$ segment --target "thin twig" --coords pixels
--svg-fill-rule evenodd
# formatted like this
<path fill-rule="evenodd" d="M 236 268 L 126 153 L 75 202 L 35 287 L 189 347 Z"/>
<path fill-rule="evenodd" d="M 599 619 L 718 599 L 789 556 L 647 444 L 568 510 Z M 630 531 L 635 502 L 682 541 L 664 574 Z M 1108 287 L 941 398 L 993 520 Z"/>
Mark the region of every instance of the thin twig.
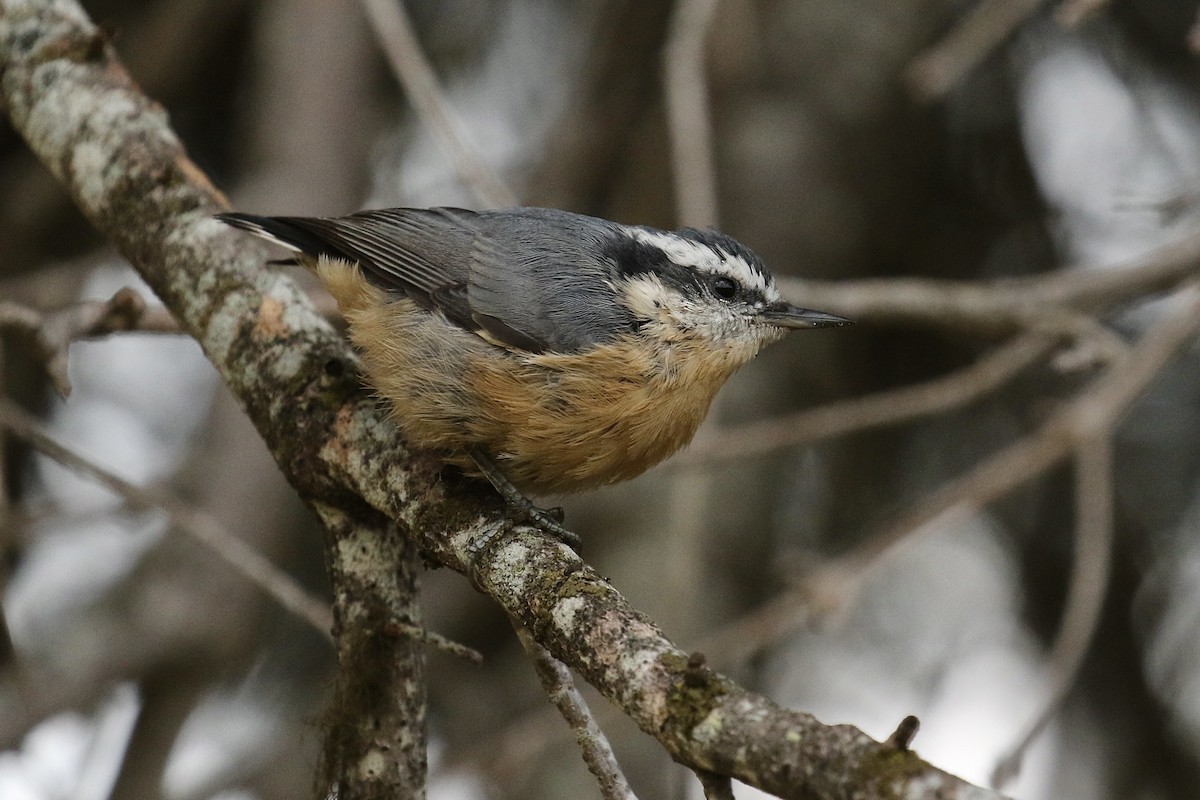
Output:
<path fill-rule="evenodd" d="M 482 664 L 484 660 L 482 653 L 475 649 L 452 640 L 440 634 L 421 627 L 398 622 L 394 622 L 385 626 L 383 631 L 385 635 L 397 635 L 424 643 L 438 650 L 476 665 Z"/>
<path fill-rule="evenodd" d="M 450 104 L 441 89 L 432 67 L 424 55 L 402 2 L 398 0 L 363 0 L 364 8 L 395 75 L 403 87 L 418 116 L 448 153 L 461 180 L 486 206 L 501 207 L 517 205 L 516 196 L 482 158 L 468 140 L 450 109 Z"/>
<path fill-rule="evenodd" d="M 1041 711 L 1005 756 L 999 759 L 992 776 L 993 784 L 1001 788 L 1017 776 L 1025 752 L 1059 710 L 1075 682 L 1100 620 L 1110 572 L 1113 536 L 1113 505 L 1114 499 L 1112 445 L 1108 435 L 1102 434 L 1081 444 L 1076 452 L 1075 493 L 1076 501 L 1075 552 L 1068 593 L 1059 630 L 1048 659 L 1051 689 Z"/>
<path fill-rule="evenodd" d="M 1063 314 L 1065 309 L 1093 314 L 1119 304 L 1171 289 L 1200 271 L 1200 229 L 1193 230 L 1167 245 L 1121 266 L 1101 269 L 1078 265 L 1035 276 L 984 281 L 947 281 L 917 278 L 883 279 L 837 282 L 779 278 L 779 288 L 789 299 L 800 305 L 840 313 L 857 320 L 919 325 L 991 335 L 1035 328 Z"/>
<path fill-rule="evenodd" d="M 250 547 L 210 515 L 160 491 L 137 486 L 53 440 L 31 416 L 10 401 L 0 399 L 0 427 L 64 466 L 86 475 L 119 496 L 135 510 L 153 510 L 166 514 L 170 526 L 190 536 L 208 549 L 288 611 L 307 622 L 327 637 L 331 636 L 333 617 L 326 602 L 307 591 L 255 549 Z M 383 631 L 391 635 L 409 636 L 436 648 L 474 663 L 482 663 L 482 655 L 477 651 L 432 632 L 415 630 L 412 626 L 393 624 Z"/>
<path fill-rule="evenodd" d="M 607 800 L 637 800 L 623 774 L 607 739 L 599 727 L 586 702 L 575 686 L 568 668 L 548 652 L 521 623 L 511 620 L 518 639 L 534 664 L 535 670 L 549 698 L 569 725 L 582 752 L 583 758 L 589 770 L 598 780 L 602 796 Z"/>
<path fill-rule="evenodd" d="M 927 382 L 885 391 L 779 417 L 720 429 L 706 439 L 698 441 L 667 465 L 673 468 L 690 468 L 752 457 L 811 442 L 922 418 L 964 406 L 998 389 L 1022 370 L 1047 354 L 1054 345 L 1054 336 L 1033 333 L 1020 336 L 994 350 L 967 367 Z"/>
<path fill-rule="evenodd" d="M 1200 332 L 1200 283 L 1192 281 L 1174 294 L 1161 318 L 1141 338 L 1126 357 L 1089 388 L 1053 415 L 1040 429 L 995 453 L 964 475 L 953 478 L 934 490 L 881 533 L 837 560 L 836 574 L 861 574 L 898 543 L 936 519 L 949 514 L 968 514 L 994 501 L 1068 457 L 1079 445 L 1109 433 L 1120 417 L 1170 361 Z"/>
<path fill-rule="evenodd" d="M 918 56 L 907 68 L 905 78 L 910 89 L 917 98 L 929 102 L 942 98 L 1015 31 L 1018 26 L 1041 6 L 1044 0 L 981 0 L 961 22 L 935 45 Z"/>
<path fill-rule="evenodd" d="M 333 620 L 328 605 L 302 588 L 289 576 L 207 514 L 161 492 L 137 486 L 62 445 L 49 436 L 31 416 L 9 401 L 0 399 L 0 426 L 64 466 L 91 478 L 120 497 L 134 509 L 159 511 L 166 515 L 172 527 L 190 536 L 203 545 L 286 609 L 329 637 Z"/>
<path fill-rule="evenodd" d="M 671 147 L 676 215 L 681 224 L 691 226 L 716 226 L 718 222 L 718 207 L 711 121 L 705 66 L 705 44 L 719 0 L 677 0 L 670 20 L 668 36 L 663 53 L 663 81 Z"/>

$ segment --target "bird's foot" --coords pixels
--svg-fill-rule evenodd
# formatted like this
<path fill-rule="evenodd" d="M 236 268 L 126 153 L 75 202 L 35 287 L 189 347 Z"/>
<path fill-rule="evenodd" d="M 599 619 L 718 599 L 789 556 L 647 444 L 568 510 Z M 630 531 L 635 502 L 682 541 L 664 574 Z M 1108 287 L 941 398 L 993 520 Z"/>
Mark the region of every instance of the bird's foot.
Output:
<path fill-rule="evenodd" d="M 581 538 L 563 526 L 564 516 L 563 509 L 559 507 L 544 509 L 536 505 L 521 493 L 507 478 L 487 454 L 477 449 L 472 449 L 467 452 L 475 462 L 480 471 L 504 498 L 511 512 L 511 517 L 514 522 L 531 524 L 558 539 L 576 552 L 580 550 Z"/>
<path fill-rule="evenodd" d="M 518 521 L 526 521 L 558 539 L 578 553 L 581 545 L 581 540 L 579 536 L 568 529 L 563 525 L 564 517 L 563 509 L 559 507 L 544 509 L 534 504 L 526 498 L 522 497 L 523 503 L 510 506 L 517 516 L 523 518 Z"/>

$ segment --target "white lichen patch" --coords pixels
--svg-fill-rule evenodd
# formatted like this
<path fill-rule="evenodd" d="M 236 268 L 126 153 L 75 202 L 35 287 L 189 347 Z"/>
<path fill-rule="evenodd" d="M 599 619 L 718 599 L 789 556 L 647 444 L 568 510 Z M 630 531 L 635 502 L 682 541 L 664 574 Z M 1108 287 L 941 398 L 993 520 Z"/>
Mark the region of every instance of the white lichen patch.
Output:
<path fill-rule="evenodd" d="M 378 572 L 378 565 L 392 554 L 381 554 L 374 544 L 376 538 L 373 532 L 356 529 L 338 539 L 336 546 L 338 553 L 336 562 L 347 574 L 372 576 Z"/>
<path fill-rule="evenodd" d="M 304 369 L 309 361 L 307 355 L 301 348 L 293 347 L 278 348 L 278 357 L 271 361 L 269 369 L 272 378 L 280 382 L 289 382 Z"/>
<path fill-rule="evenodd" d="M 372 779 L 382 775 L 387 766 L 387 761 L 385 755 L 380 751 L 376 749 L 369 750 L 358 762 L 357 767 L 358 775 L 363 778 Z"/>
<path fill-rule="evenodd" d="M 573 637 L 577 613 L 586 605 L 586 599 L 576 596 L 565 598 L 556 604 L 552 610 L 551 615 L 555 625 L 565 635 Z"/>
<path fill-rule="evenodd" d="M 504 583 L 508 588 L 507 593 L 523 593 L 527 586 L 531 560 L 529 548 L 518 539 L 514 538 L 506 542 L 496 551 L 491 576 L 504 576 Z"/>
<path fill-rule="evenodd" d="M 691 730 L 691 738 L 697 742 L 704 744 L 709 744 L 718 740 L 724 727 L 725 721 L 725 714 L 718 708 L 713 710 L 699 723 Z"/>
<path fill-rule="evenodd" d="M 229 364 L 231 350 L 241 333 L 244 320 L 251 318 L 255 311 L 247 301 L 249 296 L 238 293 L 230 293 L 221 299 L 221 306 L 210 315 L 207 328 L 203 333 L 202 343 L 214 362 L 220 364 Z M 243 382 L 248 382 L 252 377 L 247 375 Z"/>

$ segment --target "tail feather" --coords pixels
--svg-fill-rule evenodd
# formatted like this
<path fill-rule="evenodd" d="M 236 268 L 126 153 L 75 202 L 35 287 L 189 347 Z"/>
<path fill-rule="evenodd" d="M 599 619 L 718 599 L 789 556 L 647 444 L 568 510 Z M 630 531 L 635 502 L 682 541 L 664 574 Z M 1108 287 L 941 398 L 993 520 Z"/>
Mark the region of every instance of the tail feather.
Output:
<path fill-rule="evenodd" d="M 330 242 L 295 224 L 288 217 L 271 217 L 232 212 L 218 214 L 214 217 L 232 226 L 284 247 L 296 253 L 313 256 L 327 255 L 353 261 L 358 259 L 349 257 Z"/>

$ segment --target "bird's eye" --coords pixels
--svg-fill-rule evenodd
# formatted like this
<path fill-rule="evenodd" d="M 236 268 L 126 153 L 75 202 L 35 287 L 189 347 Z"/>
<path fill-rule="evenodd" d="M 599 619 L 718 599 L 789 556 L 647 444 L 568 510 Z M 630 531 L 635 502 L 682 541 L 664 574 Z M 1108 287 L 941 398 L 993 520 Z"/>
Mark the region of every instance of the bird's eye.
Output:
<path fill-rule="evenodd" d="M 722 277 L 718 277 L 713 282 L 713 289 L 717 296 L 726 300 L 731 300 L 736 296 L 738 288 L 737 284 L 733 279 Z"/>

